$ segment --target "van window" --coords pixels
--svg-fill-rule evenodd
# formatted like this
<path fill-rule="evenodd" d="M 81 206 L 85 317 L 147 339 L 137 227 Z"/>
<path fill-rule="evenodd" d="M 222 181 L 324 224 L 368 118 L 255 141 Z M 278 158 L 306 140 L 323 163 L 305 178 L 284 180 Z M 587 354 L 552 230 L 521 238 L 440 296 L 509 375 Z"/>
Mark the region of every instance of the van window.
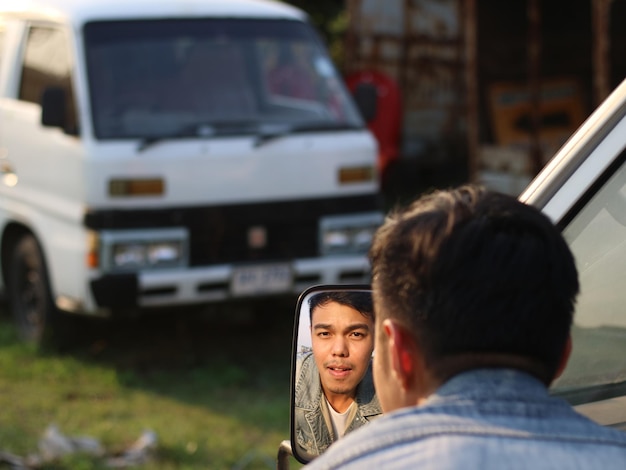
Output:
<path fill-rule="evenodd" d="M 44 90 L 49 87 L 59 87 L 65 90 L 67 99 L 67 117 L 66 132 L 76 133 L 77 123 L 71 76 L 72 63 L 69 45 L 65 34 L 60 30 L 51 27 L 30 27 L 25 50 L 19 92 L 19 99 L 25 101 L 39 104 Z"/>
<path fill-rule="evenodd" d="M 262 127 L 284 128 L 296 126 L 328 130 L 363 127 L 363 122 L 340 78 L 313 29 L 306 23 L 284 20 L 223 19 L 177 19 L 87 23 L 84 31 L 87 66 L 95 135 L 100 139 L 177 137 L 204 135 L 242 135 L 259 133 Z"/>

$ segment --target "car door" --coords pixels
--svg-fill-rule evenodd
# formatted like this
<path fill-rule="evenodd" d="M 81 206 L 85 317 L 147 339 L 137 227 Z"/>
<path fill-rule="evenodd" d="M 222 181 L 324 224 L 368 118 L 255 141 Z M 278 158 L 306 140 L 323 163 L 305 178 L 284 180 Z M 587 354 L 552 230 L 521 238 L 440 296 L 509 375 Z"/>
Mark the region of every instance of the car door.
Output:
<path fill-rule="evenodd" d="M 574 255 L 579 273 L 581 289 L 577 304 L 572 333 L 573 341 L 573 353 L 565 372 L 552 386 L 551 393 L 563 397 L 577 407 L 578 411 L 603 424 L 626 430 L 626 81 L 595 111 L 520 197 L 522 201 L 538 206 L 558 224 Z"/>

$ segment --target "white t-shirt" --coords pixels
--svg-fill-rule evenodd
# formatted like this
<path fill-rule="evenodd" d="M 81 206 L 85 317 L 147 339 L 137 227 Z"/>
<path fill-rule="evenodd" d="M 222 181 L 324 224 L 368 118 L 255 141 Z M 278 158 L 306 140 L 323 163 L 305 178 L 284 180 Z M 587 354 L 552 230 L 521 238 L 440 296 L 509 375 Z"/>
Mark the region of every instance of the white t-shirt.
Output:
<path fill-rule="evenodd" d="M 326 400 L 330 414 L 333 430 L 333 434 L 338 438 L 342 437 L 345 433 L 348 418 L 352 409 L 352 408 L 356 406 L 356 402 L 352 402 L 352 404 L 342 413 L 335 411 L 328 401 L 326 398 Z"/>

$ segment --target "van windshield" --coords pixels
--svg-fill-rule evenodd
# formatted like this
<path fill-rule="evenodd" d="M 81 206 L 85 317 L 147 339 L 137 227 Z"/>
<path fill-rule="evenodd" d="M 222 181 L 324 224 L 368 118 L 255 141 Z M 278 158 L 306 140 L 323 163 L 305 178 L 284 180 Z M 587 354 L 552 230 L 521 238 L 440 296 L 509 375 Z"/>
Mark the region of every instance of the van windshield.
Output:
<path fill-rule="evenodd" d="M 90 22 L 85 25 L 84 33 L 94 134 L 99 139 L 121 139 L 128 138 L 155 139 L 171 136 L 258 134 L 262 126 L 289 127 L 295 129 L 339 129 L 363 127 L 363 122 L 339 76 L 314 30 L 307 23 L 285 20 L 223 19 L 182 19 Z"/>

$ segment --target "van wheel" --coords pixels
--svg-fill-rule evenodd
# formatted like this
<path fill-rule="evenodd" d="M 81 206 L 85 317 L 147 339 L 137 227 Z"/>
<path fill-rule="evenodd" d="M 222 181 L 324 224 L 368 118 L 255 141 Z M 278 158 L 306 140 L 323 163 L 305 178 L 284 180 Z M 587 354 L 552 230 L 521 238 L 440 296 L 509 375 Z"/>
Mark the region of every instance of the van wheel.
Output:
<path fill-rule="evenodd" d="M 24 235 L 17 242 L 13 251 L 10 262 L 9 283 L 9 300 L 12 313 L 17 327 L 18 333 L 23 340 L 41 345 L 50 339 L 53 325 L 59 315 L 52 301 L 48 278 L 41 250 L 35 238 L 31 235 Z"/>

